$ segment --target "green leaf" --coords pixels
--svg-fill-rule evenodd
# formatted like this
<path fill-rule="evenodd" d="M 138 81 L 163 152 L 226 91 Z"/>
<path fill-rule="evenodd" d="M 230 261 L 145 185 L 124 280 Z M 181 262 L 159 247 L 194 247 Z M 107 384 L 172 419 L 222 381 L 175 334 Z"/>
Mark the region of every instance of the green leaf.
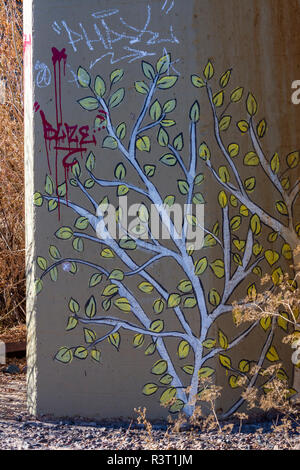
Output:
<path fill-rule="evenodd" d="M 233 143 L 228 146 L 228 151 L 231 158 L 232 158 L 236 157 L 239 153 L 240 149 L 239 145 L 235 143 Z"/>
<path fill-rule="evenodd" d="M 124 275 L 123 271 L 119 270 L 120 269 L 116 269 L 114 270 L 110 273 L 109 278 L 111 280 L 117 280 L 122 281 L 124 279 Z"/>
<path fill-rule="evenodd" d="M 208 61 L 208 62 L 204 70 L 204 75 L 207 80 L 210 80 L 214 75 L 214 68 L 212 63 L 210 62 L 212 61 Z"/>
<path fill-rule="evenodd" d="M 89 220 L 85 217 L 82 216 L 82 217 L 77 218 L 74 225 L 76 226 L 74 227 L 80 230 L 86 230 L 89 225 Z"/>
<path fill-rule="evenodd" d="M 175 166 L 177 163 L 177 158 L 172 154 L 166 154 L 160 158 L 160 161 L 167 166 Z"/>
<path fill-rule="evenodd" d="M 248 112 L 250 116 L 254 116 L 257 112 L 258 107 L 257 104 L 255 97 L 254 98 L 253 94 L 249 93 L 247 99 L 246 107 Z"/>
<path fill-rule="evenodd" d="M 194 271 L 197 276 L 199 276 L 203 274 L 206 270 L 208 266 L 208 261 L 206 257 L 203 258 L 199 260 L 195 263 L 195 269 Z"/>
<path fill-rule="evenodd" d="M 79 303 L 75 300 L 72 297 L 69 302 L 69 310 L 73 313 L 78 313 L 80 309 Z"/>
<path fill-rule="evenodd" d="M 165 119 L 161 121 L 161 125 L 164 127 L 171 127 L 177 124 L 176 123 L 174 120 L 169 119 Z"/>
<path fill-rule="evenodd" d="M 215 370 L 209 367 L 202 367 L 198 372 L 198 376 L 201 378 L 208 378 L 212 376 L 215 372 Z"/>
<path fill-rule="evenodd" d="M 182 400 L 178 399 L 176 399 L 174 403 L 170 406 L 169 411 L 174 414 L 179 412 L 184 408 L 185 404 Z"/>
<path fill-rule="evenodd" d="M 72 243 L 73 248 L 77 251 L 79 252 L 83 252 L 84 250 L 84 244 L 82 239 L 80 238 L 74 238 L 73 242 Z"/>
<path fill-rule="evenodd" d="M 66 331 L 70 331 L 74 329 L 75 329 L 78 324 L 78 320 L 74 316 L 70 316 L 68 320 L 67 327 L 66 326 Z"/>
<path fill-rule="evenodd" d="M 172 207 L 174 205 L 175 201 L 175 196 L 171 195 L 168 195 L 164 200 L 164 205 L 166 205 L 170 207 Z"/>
<path fill-rule="evenodd" d="M 206 143 L 204 142 L 200 145 L 199 150 L 199 154 L 200 158 L 204 159 L 206 161 L 210 159 L 211 155 L 210 150 Z"/>
<path fill-rule="evenodd" d="M 219 127 L 220 131 L 227 131 L 230 126 L 232 118 L 231 116 L 227 115 L 223 117 L 222 117 L 219 123 Z"/>
<path fill-rule="evenodd" d="M 211 289 L 208 296 L 209 302 L 212 306 L 216 307 L 220 304 L 221 300 L 221 299 L 220 295 L 216 289 Z"/>
<path fill-rule="evenodd" d="M 240 228 L 242 220 L 241 216 L 236 216 L 232 218 L 230 222 L 230 226 L 232 230 L 232 231 L 236 231 Z"/>
<path fill-rule="evenodd" d="M 224 91 L 219 91 L 221 92 L 216 93 L 213 98 L 213 102 L 215 105 L 215 107 L 221 107 L 223 105 L 224 101 Z"/>
<path fill-rule="evenodd" d="M 271 267 L 279 260 L 280 256 L 276 251 L 271 250 L 267 250 L 264 255 L 266 260 Z"/>
<path fill-rule="evenodd" d="M 216 340 L 210 339 L 205 340 L 202 344 L 205 348 L 209 349 L 213 349 L 216 345 Z"/>
<path fill-rule="evenodd" d="M 161 299 L 157 299 L 153 304 L 153 309 L 156 314 L 161 314 L 163 311 L 165 307 L 165 302 Z"/>
<path fill-rule="evenodd" d="M 259 158 L 255 152 L 250 152 L 246 154 L 244 158 L 244 164 L 247 166 L 258 166 L 260 162 Z"/>
<path fill-rule="evenodd" d="M 242 99 L 243 95 L 244 89 L 243 87 L 237 87 L 232 93 L 230 98 L 233 103 L 237 103 L 238 102 Z"/>
<path fill-rule="evenodd" d="M 140 151 L 144 151 L 149 152 L 151 151 L 151 145 L 150 140 L 148 136 L 143 136 L 136 140 L 136 146 Z"/>
<path fill-rule="evenodd" d="M 37 259 L 37 263 L 40 268 L 40 269 L 44 270 L 47 269 L 48 263 L 46 259 L 40 256 L 38 256 Z"/>
<path fill-rule="evenodd" d="M 174 76 L 168 75 L 170 76 L 166 76 L 159 79 L 157 83 L 157 87 L 160 89 L 169 89 L 175 85 L 178 79 L 178 76 Z"/>
<path fill-rule="evenodd" d="M 94 170 L 95 166 L 95 156 L 92 151 L 91 151 L 88 156 L 86 160 L 86 167 L 88 171 L 92 172 Z"/>
<path fill-rule="evenodd" d="M 143 389 L 143 394 L 147 396 L 151 396 L 151 395 L 155 394 L 158 389 L 158 387 L 157 385 L 152 383 L 149 383 L 145 385 Z"/>
<path fill-rule="evenodd" d="M 112 345 L 118 350 L 119 350 L 120 340 L 120 334 L 118 332 L 111 334 L 108 338 L 108 342 Z"/>
<path fill-rule="evenodd" d="M 237 123 L 237 126 L 241 133 L 247 133 L 249 129 L 249 125 L 247 121 L 243 120 L 242 120 Z"/>
<path fill-rule="evenodd" d="M 183 134 L 181 133 L 174 139 L 173 144 L 174 148 L 179 151 L 183 150 L 184 144 Z"/>
<path fill-rule="evenodd" d="M 124 196 L 129 192 L 129 188 L 125 185 L 119 185 L 117 191 L 117 195 L 120 196 Z"/>
<path fill-rule="evenodd" d="M 98 109 L 100 105 L 98 99 L 97 99 L 93 97 L 87 97 L 77 101 L 83 109 L 84 109 L 88 111 L 94 111 Z"/>
<path fill-rule="evenodd" d="M 171 402 L 173 402 L 173 400 L 176 396 L 177 393 L 176 388 L 172 387 L 173 388 L 169 388 L 163 392 L 160 398 L 160 403 L 163 405 L 165 405 Z"/>
<path fill-rule="evenodd" d="M 85 305 L 85 313 L 87 317 L 91 319 L 92 318 L 96 315 L 97 305 L 94 296 L 91 296 L 88 300 Z"/>
<path fill-rule="evenodd" d="M 220 330 L 218 332 L 218 339 L 220 347 L 225 350 L 227 349 L 229 345 L 227 336 Z"/>
<path fill-rule="evenodd" d="M 220 354 L 219 356 L 219 360 L 221 364 L 221 365 L 227 369 L 231 369 L 231 360 L 228 356 Z"/>
<path fill-rule="evenodd" d="M 193 197 L 193 198 L 192 202 L 196 205 L 197 205 L 201 204 L 199 205 L 205 204 L 205 200 L 202 194 L 200 193 L 195 193 Z"/>
<path fill-rule="evenodd" d="M 188 342 L 186 341 L 181 341 L 178 347 L 178 348 L 177 352 L 180 359 L 185 359 L 189 354 L 190 350 L 190 346 Z"/>
<path fill-rule="evenodd" d="M 170 54 L 165 54 L 167 55 L 162 56 L 157 62 L 156 66 L 157 72 L 161 75 L 167 72 L 169 69 L 171 61 L 171 57 Z"/>
<path fill-rule="evenodd" d="M 169 374 L 165 374 L 164 376 L 160 378 L 159 382 L 164 385 L 168 385 L 172 383 L 173 379 L 173 377 Z"/>
<path fill-rule="evenodd" d="M 106 91 L 106 85 L 103 79 L 99 76 L 97 76 L 95 80 L 94 90 L 96 95 L 101 98 L 105 95 Z"/>
<path fill-rule="evenodd" d="M 225 88 L 228 84 L 231 77 L 232 69 L 229 69 L 223 74 L 220 80 L 220 86 L 223 88 Z"/>
<path fill-rule="evenodd" d="M 202 88 L 206 86 L 206 85 L 203 79 L 200 77 L 196 75 L 192 75 L 191 78 L 192 84 L 197 88 Z"/>
<path fill-rule="evenodd" d="M 149 177 L 153 177 L 155 173 L 156 169 L 156 166 L 152 165 L 145 165 L 144 167 L 144 171 L 145 175 Z"/>
<path fill-rule="evenodd" d="M 136 334 L 133 339 L 133 344 L 134 348 L 139 348 L 143 345 L 145 337 L 143 334 Z"/>
<path fill-rule="evenodd" d="M 56 267 L 53 267 L 50 271 L 50 277 L 53 282 L 56 282 L 58 277 L 58 271 Z"/>
<path fill-rule="evenodd" d="M 247 178 L 244 182 L 244 186 L 247 192 L 251 193 L 252 192 L 253 192 L 256 186 L 256 178 L 254 177 L 249 177 L 251 178 Z"/>
<path fill-rule="evenodd" d="M 123 297 L 120 297 L 114 301 L 114 305 L 122 311 L 127 313 L 131 311 L 131 307 L 130 303 L 128 299 Z"/>
<path fill-rule="evenodd" d="M 267 354 L 266 357 L 270 362 L 275 362 L 279 361 L 279 356 L 277 351 L 275 347 L 273 346 L 272 345 L 269 349 Z"/>
<path fill-rule="evenodd" d="M 126 174 L 126 170 L 125 166 L 121 163 L 120 163 L 116 166 L 114 174 L 117 180 L 123 180 L 125 178 Z"/>
<path fill-rule="evenodd" d="M 179 180 L 177 181 L 178 185 L 179 192 L 183 195 L 187 195 L 189 191 L 189 185 L 187 181 L 183 180 Z"/>
<path fill-rule="evenodd" d="M 188 280 L 184 280 L 180 282 L 177 287 L 180 292 L 184 293 L 188 293 L 192 292 L 193 288 L 191 282 Z"/>
<path fill-rule="evenodd" d="M 288 216 L 289 212 L 288 214 L 288 209 L 286 205 L 283 201 L 278 201 L 276 204 L 276 208 L 277 210 L 281 215 Z"/>
<path fill-rule="evenodd" d="M 284 275 L 281 267 L 275 269 L 272 274 L 272 280 L 275 286 L 277 286 L 281 284 L 284 278 Z"/>
<path fill-rule="evenodd" d="M 88 356 L 88 351 L 85 347 L 81 346 L 80 346 L 76 348 L 74 352 L 74 357 L 75 357 L 82 360 L 86 359 Z"/>
<path fill-rule="evenodd" d="M 125 237 L 122 237 L 119 243 L 119 246 L 124 249 L 127 250 L 135 250 L 136 248 L 136 242 L 132 239 L 127 237 L 127 236 L 123 236 Z"/>
<path fill-rule="evenodd" d="M 95 349 L 94 348 L 91 352 L 91 357 L 94 361 L 99 362 L 100 362 L 100 360 L 101 354 L 99 350 Z"/>
<path fill-rule="evenodd" d="M 154 80 L 155 76 L 155 71 L 152 65 L 145 61 L 142 61 L 142 68 L 143 72 L 147 79 Z"/>
<path fill-rule="evenodd" d="M 199 121 L 200 117 L 200 109 L 199 102 L 197 101 L 195 101 L 190 110 L 190 118 L 193 123 L 197 123 Z"/>
<path fill-rule="evenodd" d="M 91 189 L 95 184 L 95 181 L 91 178 L 87 179 L 84 183 L 84 187 L 87 189 Z"/>
<path fill-rule="evenodd" d="M 174 308 L 180 305 L 181 300 L 181 296 L 178 294 L 174 293 L 170 295 L 168 299 L 168 307 L 170 308 Z"/>
<path fill-rule="evenodd" d="M 164 127 L 160 127 L 157 138 L 157 140 L 160 146 L 164 147 L 168 146 L 169 142 L 169 136 L 167 132 L 162 128 Z"/>
<path fill-rule="evenodd" d="M 95 340 L 96 342 L 97 337 L 96 333 L 92 330 L 90 330 L 87 328 L 83 328 L 84 338 L 84 339 L 87 344 L 92 344 Z"/>
<path fill-rule="evenodd" d="M 127 130 L 126 123 L 123 122 L 117 127 L 116 132 L 117 137 L 121 140 L 123 140 L 125 138 Z"/>
<path fill-rule="evenodd" d="M 224 277 L 225 273 L 225 269 L 223 260 L 218 259 L 211 263 L 210 262 L 210 266 L 214 273 L 218 279 L 222 279 Z"/>
<path fill-rule="evenodd" d="M 164 324 L 163 320 L 156 320 L 152 322 L 150 326 L 150 330 L 156 333 L 160 333 L 164 328 Z"/>
<path fill-rule="evenodd" d="M 270 163 L 272 171 L 274 174 L 278 174 L 280 170 L 280 161 L 278 153 L 275 153 L 271 160 L 271 163 Z"/>
<path fill-rule="evenodd" d="M 111 86 L 121 80 L 124 74 L 124 70 L 122 69 L 117 69 L 112 72 L 110 76 Z"/>
<path fill-rule="evenodd" d="M 265 119 L 262 119 L 257 126 L 257 133 L 259 138 L 261 139 L 265 136 L 267 129 L 267 123 Z"/>
<path fill-rule="evenodd" d="M 60 239 L 65 240 L 72 238 L 73 234 L 73 230 L 69 227 L 62 227 L 55 232 L 55 236 Z"/>
<path fill-rule="evenodd" d="M 270 328 L 272 321 L 270 316 L 269 316 L 265 318 L 263 318 L 260 320 L 260 324 L 264 331 L 266 331 Z"/>
<path fill-rule="evenodd" d="M 135 88 L 138 93 L 143 94 L 145 95 L 149 93 L 150 90 L 149 89 L 148 85 L 143 81 L 138 81 L 136 82 L 135 83 Z"/>
<path fill-rule="evenodd" d="M 46 176 L 45 185 L 45 191 L 48 195 L 52 195 L 54 190 L 54 185 L 52 179 L 49 175 Z"/>
<path fill-rule="evenodd" d="M 173 99 L 168 101 L 164 104 L 163 109 L 164 113 L 166 113 L 166 114 L 171 112 L 175 109 L 177 104 L 177 100 L 175 99 Z"/>
<path fill-rule="evenodd" d="M 261 232 L 261 223 L 260 219 L 257 214 L 254 214 L 251 219 L 250 226 L 251 224 L 251 229 L 254 235 L 259 235 Z"/>
<path fill-rule="evenodd" d="M 183 367 L 182 368 L 182 369 L 185 373 L 189 375 L 193 375 L 194 371 L 194 366 L 192 365 L 187 365 Z"/>
<path fill-rule="evenodd" d="M 162 109 L 160 104 L 158 100 L 156 100 L 152 105 L 149 112 L 150 116 L 153 121 L 158 121 L 160 118 L 162 114 Z"/>
<path fill-rule="evenodd" d="M 41 207 L 43 204 L 43 197 L 39 192 L 35 192 L 33 198 L 33 204 L 37 207 Z"/>
<path fill-rule="evenodd" d="M 139 289 L 140 290 L 145 293 L 150 293 L 152 292 L 154 288 L 153 285 L 148 282 L 144 281 L 145 282 L 140 283 L 138 287 Z"/>
<path fill-rule="evenodd" d="M 35 282 L 35 294 L 37 295 L 42 291 L 43 285 L 43 281 L 41 279 L 37 279 Z"/>
<path fill-rule="evenodd" d="M 89 286 L 90 288 L 94 287 L 100 283 L 101 283 L 103 277 L 102 274 L 98 273 L 96 273 L 92 275 L 89 282 Z"/>
<path fill-rule="evenodd" d="M 81 66 L 78 68 L 77 75 L 78 81 L 80 85 L 84 88 L 89 88 L 91 82 L 91 78 L 89 73 L 83 68 Z"/>
<path fill-rule="evenodd" d="M 80 165 L 78 161 L 77 160 L 75 164 L 73 164 L 73 165 L 71 170 L 73 175 L 78 178 L 80 177 L 81 173 L 81 169 Z M 74 163 L 74 161 L 72 162 Z"/>
<path fill-rule="evenodd" d="M 111 149 L 114 150 L 118 148 L 118 143 L 116 139 L 110 136 L 108 136 L 104 138 L 102 145 L 103 148 Z"/>
<path fill-rule="evenodd" d="M 299 165 L 300 159 L 300 153 L 299 151 L 291 153 L 287 157 L 287 164 L 290 169 L 294 169 Z"/>
<path fill-rule="evenodd" d="M 228 170 L 226 166 L 221 166 L 218 171 L 219 175 L 220 178 L 223 183 L 228 183 L 230 180 L 230 175 Z"/>
<path fill-rule="evenodd" d="M 67 364 L 71 362 L 73 358 L 73 354 L 71 349 L 66 348 L 68 347 L 63 347 L 61 348 L 60 348 L 55 357 L 55 361 L 56 360 L 62 363 Z"/>
<path fill-rule="evenodd" d="M 222 207 L 220 208 L 224 208 L 226 207 L 228 203 L 228 199 L 226 193 L 223 191 L 222 190 L 219 194 L 218 198 L 219 204 Z"/>
<path fill-rule="evenodd" d="M 160 375 L 164 374 L 167 370 L 168 366 L 166 361 L 164 360 L 158 360 L 153 366 L 151 370 L 152 374 L 156 375 Z"/>
<path fill-rule="evenodd" d="M 195 297 L 187 297 L 184 301 L 183 307 L 186 308 L 193 308 L 197 305 L 197 301 Z"/>
<path fill-rule="evenodd" d="M 110 108 L 114 108 L 118 106 L 123 100 L 125 95 L 125 89 L 123 88 L 121 88 L 115 92 L 110 98 L 108 102 L 108 107 Z"/>

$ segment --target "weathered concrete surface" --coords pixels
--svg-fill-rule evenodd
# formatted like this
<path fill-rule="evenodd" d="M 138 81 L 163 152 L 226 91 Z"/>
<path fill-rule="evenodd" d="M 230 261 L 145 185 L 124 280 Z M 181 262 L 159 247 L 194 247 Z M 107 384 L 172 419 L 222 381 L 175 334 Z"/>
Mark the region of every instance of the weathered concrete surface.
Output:
<path fill-rule="evenodd" d="M 109 272 L 116 268 L 131 272 L 127 263 L 100 257 L 100 252 L 106 246 L 86 243 L 84 253 L 75 252 L 71 242 L 55 238 L 54 233 L 62 226 L 73 228 L 77 215 L 64 204 L 50 214 L 47 206 L 51 191 L 45 192 L 45 177 L 50 174 L 54 183 L 62 184 L 65 176 L 62 164 L 63 152 L 56 154 L 54 141 L 49 147 L 47 159 L 41 111 L 52 126 L 63 116 L 62 122 L 72 126 L 89 126 L 89 141 L 93 138 L 93 126 L 97 111 L 87 112 L 76 102 L 90 94 L 75 81 L 79 65 L 88 71 L 93 80 L 99 74 L 108 82 L 111 71 L 124 68 L 125 76 L 112 90 L 125 87 L 125 102 L 111 113 L 113 126 L 125 121 L 129 136 L 143 104 L 144 96 L 135 92 L 134 82 L 145 80 L 141 68 L 141 59 L 153 64 L 168 51 L 172 56 L 171 75 L 181 74 L 175 87 L 158 94 L 160 102 L 177 98 L 177 109 L 169 116 L 176 121 L 176 127 L 165 128 L 173 138 L 183 131 L 185 143 L 189 142 L 190 108 L 197 98 L 201 107 L 201 120 L 197 127 L 197 145 L 205 140 L 211 149 L 212 160 L 216 169 L 226 163 L 218 150 L 214 137 L 212 115 L 205 91 L 191 86 L 191 74 L 202 75 L 208 59 L 213 62 L 217 79 L 213 78 L 214 92 L 219 91 L 218 78 L 229 68 L 233 68 L 229 91 L 237 87 L 245 87 L 243 101 L 228 108 L 232 123 L 224 138 L 227 144 L 238 141 L 241 149 L 237 167 L 242 179 L 256 175 L 257 183 L 253 200 L 272 216 L 279 192 L 272 189 L 263 171 L 243 166 L 243 156 L 252 149 L 248 138 L 237 131 L 235 123 L 247 117 L 245 102 L 248 91 L 253 92 L 259 104 L 257 120 L 265 118 L 269 129 L 263 141 L 263 147 L 269 160 L 277 151 L 284 162 L 286 155 L 299 147 L 300 111 L 291 101 L 291 83 L 300 77 L 299 63 L 300 46 L 295 37 L 300 25 L 300 1 L 256 1 L 176 0 L 172 8 L 172 1 L 122 1 L 90 0 L 83 5 L 80 0 L 26 1 L 24 27 L 28 45 L 25 50 L 26 108 L 26 196 L 28 320 L 28 395 L 30 411 L 35 414 L 76 415 L 99 418 L 132 416 L 134 407 L 147 406 L 150 417 L 157 418 L 168 414 L 159 404 L 159 394 L 146 398 L 141 392 L 146 383 L 157 383 L 159 378 L 151 373 L 151 367 L 162 355 L 145 356 L 144 351 L 132 347 L 133 334 L 122 330 L 119 352 L 106 340 L 101 343 L 101 364 L 89 360 L 74 360 L 66 366 L 53 359 L 61 346 L 71 347 L 85 344 L 81 326 L 66 334 L 69 299 L 74 297 L 83 307 L 92 294 L 97 299 L 98 315 L 107 316 L 101 307 L 101 294 L 107 281 L 92 289 L 87 286 L 92 272 L 77 263 L 78 273 L 74 277 L 59 266 L 58 279 L 55 283 L 47 275 L 43 279 L 43 289 L 37 297 L 34 293 L 34 282 L 42 276 L 41 268 L 36 264 L 37 257 L 46 258 L 49 265 L 56 262 L 48 256 L 49 245 L 55 245 L 64 259 L 77 259 L 101 264 Z M 76 155 L 83 170 L 85 180 L 89 176 L 84 168 L 87 154 L 91 149 L 96 157 L 95 177 L 107 180 L 112 179 L 116 165 L 123 160 L 117 152 L 102 148 L 102 140 L 108 135 L 106 130 L 95 133 L 97 144 L 89 143 L 82 155 Z M 162 293 L 143 294 L 136 286 L 146 279 L 129 277 L 125 284 L 141 304 L 150 321 L 164 320 L 165 331 L 183 331 L 177 316 L 172 309 L 166 309 L 162 315 L 153 315 L 152 304 Z M 222 224 L 222 212 L 217 200 L 221 187 L 198 157 L 197 173 L 205 172 L 206 178 L 200 189 L 207 203 L 205 210 L 205 225 L 210 231 L 217 220 Z M 242 359 L 257 361 L 270 332 L 259 327 L 230 353 L 235 369 Z M 162 285 L 169 294 L 177 292 L 176 287 L 187 274 L 180 272 L 177 261 L 164 258 L 148 269 L 148 273 Z M 183 179 L 180 168 L 160 165 L 152 181 L 160 189 L 163 196 L 175 194 L 180 204 L 184 202 L 177 189 L 177 179 Z M 241 390 L 228 387 L 228 377 L 217 356 L 204 365 L 215 369 L 215 383 L 226 386 L 218 408 L 227 411 L 239 398 Z M 231 343 L 245 328 L 235 329 L 230 313 L 217 320 L 210 328 L 207 337 L 217 339 L 220 329 Z M 190 377 L 180 368 L 194 362 L 191 352 L 186 360 L 178 360 L 177 350 L 179 341 L 167 338 L 164 343 L 183 385 L 189 385 Z M 139 154 L 141 165 L 158 163 L 158 159 L 167 151 L 156 143 L 157 129 L 149 131 L 152 150 Z M 277 329 L 275 344 L 287 374 L 292 379 L 291 350 L 280 343 L 285 332 Z M 209 291 L 214 288 L 222 292 L 225 279 L 218 279 L 208 267 L 201 279 L 204 285 L 206 304 Z M 91 210 L 86 196 L 68 182 L 68 201 Z M 259 286 L 258 278 L 250 275 L 226 302 L 244 298 L 249 285 L 254 282 Z M 199 309 L 183 311 L 194 333 L 199 335 L 200 320 Z M 56 96 L 52 47 L 61 52 L 65 47 L 66 67 L 64 76 L 64 54 L 61 55 L 61 81 L 56 67 Z M 114 189 L 96 187 L 90 192 L 98 204 L 106 194 L 117 204 Z M 209 263 L 224 258 L 219 249 L 215 247 L 197 254 L 193 261 L 207 256 Z M 264 226 L 261 241 L 266 249 L 281 251 L 282 239 L 273 244 L 265 241 L 271 230 Z M 131 164 L 126 163 L 126 180 L 143 188 Z M 247 238 L 250 216 L 239 231 L 232 234 L 242 240 Z M 35 191 L 44 196 L 43 207 L 32 207 L 32 196 Z M 139 267 L 150 258 L 143 252 L 134 254 L 134 260 Z M 115 309 L 113 315 L 129 321 L 135 320 L 134 316 Z M 142 203 L 144 197 L 130 190 L 129 202 Z M 110 329 L 97 328 L 98 337 L 108 334 Z M 187 147 L 182 155 L 187 166 L 190 154 Z M 279 265 L 285 270 L 290 263 L 282 258 Z M 261 266 L 264 272 L 270 269 L 264 260 Z M 86 234 L 95 236 L 92 230 L 87 229 Z M 148 113 L 143 125 L 150 122 Z M 151 340 L 146 338 L 144 348 Z M 128 135 L 123 141 L 128 145 Z M 61 110 L 58 99 L 61 95 Z"/>

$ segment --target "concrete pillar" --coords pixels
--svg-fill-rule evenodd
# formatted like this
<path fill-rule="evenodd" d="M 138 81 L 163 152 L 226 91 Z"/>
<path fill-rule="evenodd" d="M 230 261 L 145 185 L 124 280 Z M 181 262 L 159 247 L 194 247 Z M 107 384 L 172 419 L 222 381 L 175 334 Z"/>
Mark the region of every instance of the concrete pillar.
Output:
<path fill-rule="evenodd" d="M 165 417 L 171 411 L 194 412 L 194 396 L 200 397 L 199 375 L 223 387 L 217 410 L 226 415 L 243 409 L 242 388 L 235 383 L 239 376 L 248 376 L 248 386 L 265 386 L 261 376 L 249 374 L 254 363 L 264 368 L 280 362 L 291 387 L 299 390 L 299 375 L 291 362 L 292 348 L 281 343 L 289 328 L 287 321 L 266 319 L 259 324 L 253 322 L 235 326 L 231 304 L 261 291 L 260 278 L 267 273 L 273 275 L 266 287 L 271 288 L 289 268 L 299 240 L 300 222 L 296 185 L 299 177 L 299 107 L 292 102 L 292 84 L 300 79 L 299 60 L 300 46 L 294 36 L 300 25 L 300 2 L 296 0 L 248 1 L 186 0 L 87 0 L 24 0 L 25 129 L 28 349 L 28 404 L 34 415 L 81 416 L 95 419 L 133 416 L 135 407 L 146 406 L 151 418 Z M 103 223 L 107 213 L 120 224 L 117 237 Z M 155 220 L 163 220 L 165 239 L 148 235 L 156 229 Z M 178 205 L 176 210 L 177 224 L 168 213 L 174 203 Z M 187 242 L 192 229 L 198 228 L 196 240 Z M 124 228 L 127 214 L 131 225 Z"/>

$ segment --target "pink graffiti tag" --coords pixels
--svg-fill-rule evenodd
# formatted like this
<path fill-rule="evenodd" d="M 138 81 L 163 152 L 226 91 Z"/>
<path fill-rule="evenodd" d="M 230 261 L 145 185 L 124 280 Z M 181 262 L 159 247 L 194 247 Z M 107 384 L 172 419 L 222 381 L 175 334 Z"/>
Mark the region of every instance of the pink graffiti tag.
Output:
<path fill-rule="evenodd" d="M 50 159 L 51 149 L 55 152 L 55 171 L 56 193 L 58 201 L 59 216 L 60 218 L 60 198 L 58 189 L 59 185 L 59 156 L 62 155 L 61 160 L 64 173 L 64 182 L 66 185 L 66 201 L 68 205 L 68 187 L 69 171 L 77 162 L 76 157 L 70 162 L 70 157 L 80 154 L 83 158 L 83 153 L 87 151 L 88 145 L 97 145 L 96 137 L 88 125 L 81 126 L 77 125 L 71 125 L 63 120 L 62 78 L 66 68 L 67 56 L 65 49 L 59 50 L 54 47 L 52 49 L 52 60 L 54 71 L 54 88 L 55 96 L 56 124 L 52 125 L 49 121 L 37 102 L 34 105 L 35 112 L 39 111 L 43 126 L 43 132 L 45 144 L 49 173 L 52 174 L 51 163 Z M 101 116 L 101 120 L 105 121 L 105 112 L 100 109 L 98 118 Z"/>

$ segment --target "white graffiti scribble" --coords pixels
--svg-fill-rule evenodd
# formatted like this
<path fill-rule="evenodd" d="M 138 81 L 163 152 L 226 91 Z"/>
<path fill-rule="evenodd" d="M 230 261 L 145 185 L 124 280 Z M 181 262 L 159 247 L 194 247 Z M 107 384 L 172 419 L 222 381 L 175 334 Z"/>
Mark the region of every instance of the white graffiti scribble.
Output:
<path fill-rule="evenodd" d="M 92 17 L 99 21 L 93 24 L 92 31 L 88 31 L 82 22 L 77 22 L 76 31 L 71 27 L 69 22 L 62 20 L 59 22 L 55 21 L 52 25 L 52 29 L 58 34 L 65 33 L 74 52 L 78 52 L 79 43 L 85 43 L 86 47 L 91 51 L 97 52 L 98 55 L 91 60 L 90 65 L 90 69 L 106 57 L 110 57 L 110 64 L 118 63 L 125 60 L 129 63 L 148 56 L 152 56 L 157 54 L 151 46 L 167 44 L 179 44 L 179 40 L 176 36 L 172 25 L 168 26 L 163 33 L 156 31 L 151 27 L 152 15 L 151 5 L 147 5 L 146 10 L 145 19 L 141 27 L 131 25 L 123 16 L 117 17 L 119 24 L 116 28 L 116 17 L 119 13 L 119 9 L 112 9 L 104 10 L 92 13 Z M 172 1 L 168 6 L 166 1 L 164 8 L 168 7 L 166 13 L 174 6 Z M 115 18 L 114 27 L 110 22 L 110 18 Z M 115 43 L 118 43 L 118 51 L 115 50 Z M 138 47 L 131 48 L 132 45 L 138 45 Z"/>
<path fill-rule="evenodd" d="M 165 12 L 167 14 L 172 10 L 175 4 L 175 0 L 163 0 L 163 4 L 161 8 L 161 10 Z"/>
<path fill-rule="evenodd" d="M 44 88 L 50 85 L 51 81 L 51 73 L 49 67 L 44 63 L 39 62 L 41 61 L 37 61 L 35 65 L 35 70 L 39 71 L 38 72 L 36 76 L 36 85 L 40 88 Z"/>

